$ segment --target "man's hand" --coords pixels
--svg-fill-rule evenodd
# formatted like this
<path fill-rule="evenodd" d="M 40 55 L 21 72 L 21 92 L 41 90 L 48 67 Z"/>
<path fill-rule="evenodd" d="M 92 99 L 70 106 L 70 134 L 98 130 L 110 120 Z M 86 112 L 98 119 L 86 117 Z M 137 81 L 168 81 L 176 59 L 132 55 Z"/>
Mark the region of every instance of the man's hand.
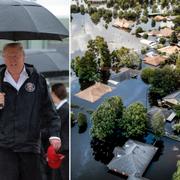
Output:
<path fill-rule="evenodd" d="M 0 108 L 1 110 L 4 106 L 5 98 L 5 93 L 0 93 Z"/>
<path fill-rule="evenodd" d="M 58 151 L 60 149 L 61 145 L 61 140 L 55 139 L 50 139 L 50 144 L 54 147 L 55 151 Z"/>

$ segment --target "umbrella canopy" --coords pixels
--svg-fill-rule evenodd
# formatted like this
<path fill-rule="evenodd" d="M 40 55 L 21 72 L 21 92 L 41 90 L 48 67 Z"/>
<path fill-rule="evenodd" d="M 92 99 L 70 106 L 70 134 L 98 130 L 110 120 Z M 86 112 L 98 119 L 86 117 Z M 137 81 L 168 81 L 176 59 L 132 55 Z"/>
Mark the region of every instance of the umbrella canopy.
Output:
<path fill-rule="evenodd" d="M 32 64 L 33 64 L 38 71 L 38 72 L 45 73 L 62 72 L 64 71 L 68 72 L 69 68 L 69 64 L 68 57 L 60 53 L 55 50 L 35 50 L 27 49 L 29 50 L 25 50 L 25 63 Z M 3 64 L 4 64 L 2 57 L 0 59 L 0 63 Z"/>
<path fill-rule="evenodd" d="M 57 18 L 45 8 L 33 2 L 26 1 L 22 0 L 0 0 L 0 39 L 15 40 L 13 41 L 22 40 L 61 40 L 66 37 L 68 37 L 68 32 L 67 30 Z"/>

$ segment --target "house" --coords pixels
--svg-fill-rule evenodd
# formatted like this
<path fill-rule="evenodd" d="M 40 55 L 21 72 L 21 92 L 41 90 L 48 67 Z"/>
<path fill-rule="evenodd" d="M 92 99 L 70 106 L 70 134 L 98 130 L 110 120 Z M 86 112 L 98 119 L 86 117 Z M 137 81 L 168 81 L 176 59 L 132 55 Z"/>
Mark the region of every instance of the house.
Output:
<path fill-rule="evenodd" d="M 147 57 L 152 57 L 157 55 L 155 52 L 151 51 L 147 53 L 146 54 Z"/>
<path fill-rule="evenodd" d="M 153 116 L 157 113 L 158 113 L 164 117 L 164 123 L 167 119 L 167 121 L 170 121 L 171 118 L 171 122 L 172 121 L 175 116 L 173 117 L 173 119 L 171 114 L 173 113 L 173 111 L 166 108 L 159 107 L 153 106 L 153 107 L 149 109 L 147 113 L 148 119 L 149 120 L 148 123 L 148 127 L 151 128 L 151 124 Z"/>
<path fill-rule="evenodd" d="M 170 55 L 179 51 L 180 51 L 180 48 L 177 46 L 168 46 L 164 47 L 157 50 L 163 53 L 167 53 L 165 54 Z"/>
<path fill-rule="evenodd" d="M 163 98 L 163 102 L 167 105 L 172 106 L 180 104 L 180 90 L 177 91 L 171 94 L 166 96 Z"/>
<path fill-rule="evenodd" d="M 158 44 L 156 42 L 145 39 L 141 39 L 140 41 L 141 43 L 146 45 L 152 48 L 153 48 Z"/>
<path fill-rule="evenodd" d="M 149 34 L 147 35 L 152 36 L 156 36 L 160 33 L 159 32 L 158 30 L 153 30 L 147 33 Z"/>
<path fill-rule="evenodd" d="M 175 31 L 170 28 L 167 27 L 160 30 L 161 31 L 155 30 L 153 30 L 149 32 L 148 31 L 148 35 L 153 36 L 166 37 L 170 37 L 173 32 Z"/>
<path fill-rule="evenodd" d="M 171 35 L 171 34 L 175 31 L 170 28 L 164 28 L 160 30 L 158 36 L 162 37 L 160 36 L 165 37 L 170 37 Z"/>
<path fill-rule="evenodd" d="M 159 66 L 161 62 L 163 62 L 168 58 L 163 56 L 157 55 L 153 56 L 149 56 L 144 58 L 144 63 L 154 66 Z"/>
<path fill-rule="evenodd" d="M 133 21 L 129 21 L 123 18 L 124 19 L 118 19 L 114 22 L 113 26 L 118 28 L 122 28 L 131 29 L 134 24 L 134 22 Z"/>
<path fill-rule="evenodd" d="M 167 20 L 167 18 L 163 16 L 158 15 L 154 17 L 154 20 L 157 21 L 162 21 Z"/>
<path fill-rule="evenodd" d="M 116 73 L 112 72 L 111 74 L 111 78 L 110 79 L 117 82 L 121 82 L 128 79 L 137 77 L 139 73 L 139 72 L 140 71 L 136 70 L 130 68 L 124 67 L 120 69 L 120 72 Z"/>
<path fill-rule="evenodd" d="M 82 91 L 81 91 L 74 96 L 76 96 L 82 99 L 90 102 L 93 103 L 99 99 L 105 94 L 112 91 L 112 88 L 109 86 L 102 83 L 96 82 L 98 83 L 96 83 L 88 88 Z"/>
<path fill-rule="evenodd" d="M 120 147 L 115 147 L 114 152 L 113 150 L 114 157 L 107 166 L 111 170 L 129 177 L 128 179 L 142 179 L 142 176 L 144 172 L 148 166 L 155 154 L 157 150 L 157 148 L 151 145 L 147 144 L 132 140 L 128 140 L 122 148 Z"/>

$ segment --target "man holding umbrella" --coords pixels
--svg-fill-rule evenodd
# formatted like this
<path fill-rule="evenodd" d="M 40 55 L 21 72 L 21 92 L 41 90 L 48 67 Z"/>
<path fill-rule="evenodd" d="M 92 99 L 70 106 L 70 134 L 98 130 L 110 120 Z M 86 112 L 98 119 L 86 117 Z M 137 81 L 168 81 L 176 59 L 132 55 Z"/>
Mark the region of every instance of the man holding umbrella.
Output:
<path fill-rule="evenodd" d="M 5 64 L 0 66 L 0 104 L 1 108 L 0 113 L 0 180 L 41 180 L 40 165 L 40 149 L 41 145 L 40 140 L 40 132 L 41 128 L 44 124 L 48 124 L 49 133 L 50 137 L 49 138 L 50 144 L 57 150 L 61 147 L 61 142 L 59 137 L 60 121 L 56 113 L 48 93 L 46 82 L 44 78 L 39 74 L 37 72 L 33 66 L 24 63 L 24 53 L 22 45 L 19 43 L 9 43 L 3 47 L 3 56 Z"/>

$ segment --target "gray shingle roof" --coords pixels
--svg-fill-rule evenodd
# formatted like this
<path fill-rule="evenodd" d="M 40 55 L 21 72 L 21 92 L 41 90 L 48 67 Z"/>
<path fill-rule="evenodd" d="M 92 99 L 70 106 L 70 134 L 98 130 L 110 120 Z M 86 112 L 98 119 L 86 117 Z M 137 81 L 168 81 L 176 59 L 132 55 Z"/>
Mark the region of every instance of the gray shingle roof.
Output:
<path fill-rule="evenodd" d="M 125 174 L 129 176 L 133 176 L 137 178 L 140 178 L 144 172 L 150 162 L 155 154 L 157 150 L 154 146 L 136 141 L 132 140 L 128 140 L 123 147 L 124 148 L 116 147 L 113 152 L 115 156 L 114 157 L 108 165 L 107 165 L 110 170 L 113 170 L 120 173 Z"/>

